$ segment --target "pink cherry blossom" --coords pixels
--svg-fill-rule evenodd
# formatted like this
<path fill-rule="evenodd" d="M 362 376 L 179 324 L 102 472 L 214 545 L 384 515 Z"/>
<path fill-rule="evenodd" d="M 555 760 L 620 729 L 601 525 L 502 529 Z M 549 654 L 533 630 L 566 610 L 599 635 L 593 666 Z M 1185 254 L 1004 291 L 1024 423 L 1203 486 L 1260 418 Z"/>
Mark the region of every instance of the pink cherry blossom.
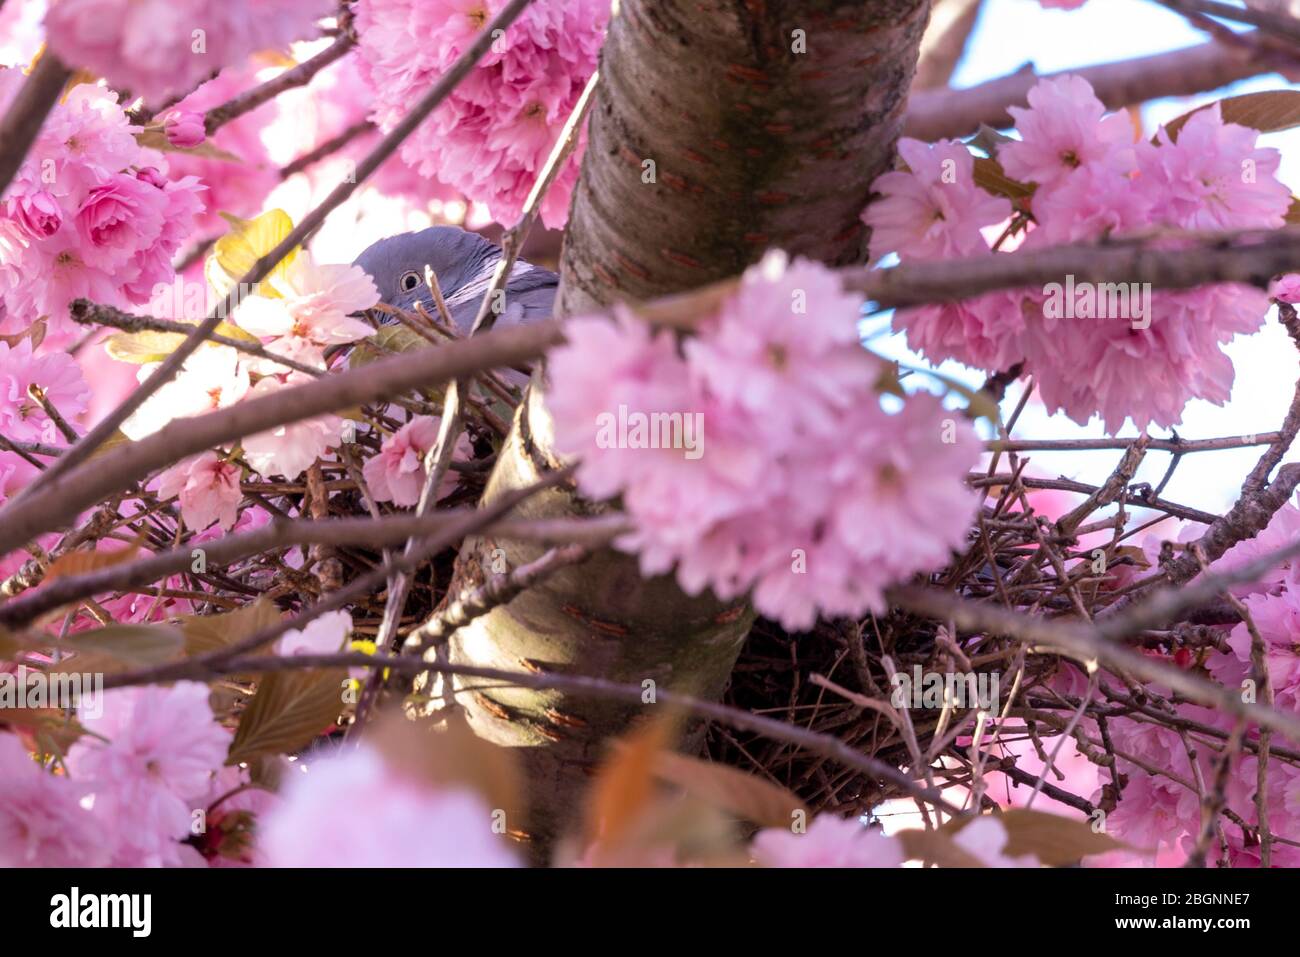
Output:
<path fill-rule="evenodd" d="M 244 298 L 235 314 L 235 321 L 246 330 L 263 338 L 270 349 L 280 355 L 319 367 L 324 365 L 323 351 L 328 346 L 354 342 L 375 333 L 373 326 L 347 314 L 365 310 L 377 303 L 380 295 L 371 278 L 358 267 L 350 265 L 317 265 L 307 251 L 301 251 L 282 274 L 267 281 L 280 295 L 279 299 L 258 295 Z M 255 370 L 269 374 L 286 370 L 268 359 L 255 364 Z"/>
<path fill-rule="evenodd" d="M 242 443 L 246 460 L 262 476 L 281 475 L 290 479 L 298 476 L 330 448 L 340 446 L 342 439 L 342 419 L 332 413 L 318 416 L 279 426 L 268 431 L 245 438 Z M 253 399 L 271 396 L 280 390 L 309 380 L 305 374 L 295 372 L 283 382 L 273 375 L 261 379 L 248 395 Z"/>
<path fill-rule="evenodd" d="M 81 83 L 53 108 L 5 195 L 0 228 L 0 294 L 4 313 L 25 325 L 47 316 L 50 345 L 61 345 L 78 332 L 67 317 L 67 303 L 78 296 L 118 307 L 146 301 L 154 284 L 172 278 L 171 258 L 192 229 L 203 205 L 201 184 L 186 177 L 170 179 L 145 165 L 146 157 L 121 106 L 108 91 Z"/>
<path fill-rule="evenodd" d="M 1025 304 L 1023 295 L 1007 292 L 994 292 L 973 300 L 929 305 L 896 311 L 892 323 L 893 330 L 906 333 L 908 345 L 936 365 L 950 358 L 979 369 L 1003 370 L 1024 359 L 1022 334 L 1026 328 Z"/>
<path fill-rule="evenodd" d="M 75 225 L 82 242 L 83 258 L 88 266 L 108 271 L 119 267 L 139 251 L 152 245 L 162 233 L 163 224 L 162 193 L 154 186 L 133 175 L 116 173 L 107 183 L 92 190 L 82 202 L 76 214 Z"/>
<path fill-rule="evenodd" d="M 30 387 L 37 387 L 65 420 L 75 421 L 86 409 L 90 394 L 90 389 L 75 359 L 66 353 L 56 352 L 36 355 L 29 338 L 24 338 L 14 347 L 0 340 L 0 431 L 8 437 L 22 441 L 58 444 L 65 441 L 42 406 L 29 392 Z"/>
<path fill-rule="evenodd" d="M 63 211 L 54 195 L 47 190 L 39 189 L 31 192 L 11 196 L 7 203 L 7 215 L 18 225 L 29 240 L 37 241 L 46 239 L 58 232 L 63 222 Z"/>
<path fill-rule="evenodd" d="M 926 393 L 909 396 L 899 412 L 885 412 L 876 389 L 886 367 L 857 341 L 858 305 L 825 267 L 772 254 L 745 273 L 739 289 L 679 352 L 673 337 L 623 313 L 614 322 L 577 318 L 566 325 L 567 344 L 551 352 L 549 402 L 557 448 L 580 458 L 578 485 L 596 499 L 620 495 L 637 528 L 617 544 L 638 554 L 644 575 L 672 571 L 689 594 L 709 588 L 724 601 L 751 592 L 757 608 L 792 630 L 810 627 L 818 613 L 852 615 L 883 606 L 884 587 L 943 561 L 963 543 L 974 503 L 963 477 L 980 453 L 970 429 L 945 415 L 938 399 Z M 858 533 L 865 521 L 877 531 L 870 537 Z M 658 421 L 667 432 L 644 425 Z"/>
<path fill-rule="evenodd" d="M 904 137 L 897 146 L 908 171 L 887 172 L 876 179 L 872 189 L 882 197 L 869 205 L 861 218 L 872 228 L 871 259 L 877 259 L 892 250 L 904 258 L 931 259 L 971 255 L 988 249 L 980 230 L 1009 219 L 1012 209 L 1009 200 L 989 194 L 974 183 L 974 159 L 964 144 L 946 139 L 931 145 Z"/>
<path fill-rule="evenodd" d="M 1193 114 L 1178 132 L 1176 142 L 1163 126 L 1158 133 L 1158 145 L 1143 142 L 1136 152 L 1141 172 L 1139 182 L 1154 202 L 1156 215 L 1165 222 L 1188 229 L 1221 230 L 1282 227 L 1291 201 L 1291 191 L 1276 178 L 1281 156 L 1275 148 L 1257 148 L 1258 131 L 1222 120 L 1220 105 L 1216 103 Z"/>
<path fill-rule="evenodd" d="M 1270 286 L 1269 294 L 1273 298 L 1285 303 L 1294 304 L 1300 301 L 1300 274 L 1290 273 L 1281 277 Z"/>
<path fill-rule="evenodd" d="M 1061 183 L 1080 167 L 1095 163 L 1106 165 L 1122 172 L 1130 171 L 1134 166 L 1133 131 L 1130 121 L 1122 114 L 1105 115 L 1105 108 L 1085 79 L 1073 75 L 1042 79 L 1028 93 L 1029 108 L 1009 107 L 1021 139 L 1000 145 L 997 156 L 1007 174 L 1016 179 L 1050 187 Z"/>
<path fill-rule="evenodd" d="M 377 501 L 390 502 L 399 507 L 411 507 L 417 504 L 425 482 L 424 456 L 434 447 L 439 429 L 439 419 L 431 416 L 416 416 L 383 441 L 379 454 L 367 460 L 363 468 L 363 475 L 372 494 Z M 457 486 L 456 474 L 449 472 L 444 476 L 437 495 L 446 495 Z M 462 433 L 454 450 L 463 459 L 468 458 L 472 452 L 467 437 Z"/>
<path fill-rule="evenodd" d="M 389 766 L 380 755 L 364 743 L 327 758 L 309 762 L 304 773 L 292 775 L 283 790 L 283 802 L 263 816 L 258 829 L 258 858 L 264 867 L 515 867 L 520 863 L 504 837 L 494 832 L 492 810 L 480 796 L 465 790 L 436 790 L 416 783 Z"/>
<path fill-rule="evenodd" d="M 137 440 L 157 431 L 175 419 L 200 414 L 229 406 L 242 399 L 249 390 L 249 377 L 238 353 L 229 346 L 209 345 L 201 347 L 186 360 L 179 374 L 161 387 L 123 424 L 122 431 L 129 437 Z M 148 363 L 141 366 L 137 376 L 142 383 L 157 367 L 158 363 Z"/>
<path fill-rule="evenodd" d="M 1300 507 L 1294 497 L 1274 514 L 1265 528 L 1254 536 L 1238 543 L 1228 550 L 1213 566 L 1214 571 L 1232 571 L 1247 563 L 1252 563 L 1295 542 L 1300 540 Z M 1293 558 L 1282 562 L 1262 574 L 1253 582 L 1234 586 L 1232 590 L 1239 598 L 1260 592 L 1275 594 L 1285 587 L 1300 585 L 1300 563 Z"/>
<path fill-rule="evenodd" d="M 853 818 L 841 818 L 831 814 L 818 814 L 808 827 L 806 833 L 797 833 L 785 828 L 765 828 L 755 837 L 751 846 L 751 854 L 760 865 L 768 867 L 833 868 L 853 867 L 866 868 L 889 868 L 901 866 L 906 856 L 897 838 L 887 836 L 877 828 L 869 828 Z"/>
<path fill-rule="evenodd" d="M 496 220 L 513 222 L 586 82 L 595 69 L 610 5 L 600 0 L 538 0 L 524 11 L 464 81 L 402 147 L 402 156 L 408 164 L 463 192 L 469 199 L 487 204 Z M 362 0 L 355 6 L 362 64 L 377 95 L 371 117 L 388 131 L 438 76 L 442 75 L 505 4 L 500 0 L 466 5 L 462 0 Z M 553 183 L 542 204 L 542 219 L 548 227 L 564 224 L 582 150 L 581 142 Z"/>
<path fill-rule="evenodd" d="M 13 734 L 0 733 L 0 865 L 7 868 L 28 867 L 76 867 L 99 866 L 105 863 L 106 851 L 100 827 L 89 811 L 80 805 L 82 792 L 77 783 L 41 768 Z"/>
<path fill-rule="evenodd" d="M 94 813 L 104 827 L 115 866 L 175 866 L 192 857 L 178 843 L 188 836 L 196 800 L 207 791 L 212 773 L 224 763 L 231 735 L 215 722 L 208 702 L 209 688 L 198 682 L 179 682 L 169 687 L 138 687 L 104 692 L 102 716 L 82 715 L 84 727 L 103 738 L 84 736 L 69 750 L 68 763 L 73 779 L 92 791 Z"/>
<path fill-rule="evenodd" d="M 190 530 L 200 531 L 215 523 L 227 531 L 234 526 L 238 516 L 238 507 L 242 499 L 239 467 L 222 459 L 214 452 L 209 451 L 175 465 L 160 475 L 158 493 L 163 500 L 178 495 L 182 516 Z"/>
<path fill-rule="evenodd" d="M 331 5 L 323 0 L 231 0 L 218 4 L 189 0 L 59 0 L 46 17 L 49 45 L 64 62 L 103 74 L 111 85 L 156 103 L 170 94 L 184 93 L 221 68 L 241 60 L 259 49 L 275 48 L 311 34 L 313 21 L 329 12 Z"/>

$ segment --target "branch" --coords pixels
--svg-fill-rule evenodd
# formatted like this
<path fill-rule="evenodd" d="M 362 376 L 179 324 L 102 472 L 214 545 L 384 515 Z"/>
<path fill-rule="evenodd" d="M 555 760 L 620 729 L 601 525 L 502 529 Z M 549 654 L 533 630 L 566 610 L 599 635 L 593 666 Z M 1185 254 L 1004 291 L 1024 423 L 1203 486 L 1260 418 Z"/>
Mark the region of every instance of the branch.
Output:
<path fill-rule="evenodd" d="M 395 515 L 375 519 L 277 520 L 258 530 L 214 539 L 200 545 L 188 544 L 132 562 L 120 564 L 82 575 L 58 577 L 39 589 L 0 606 L 0 624 L 12 628 L 22 627 L 49 611 L 93 595 L 139 587 L 191 569 L 196 548 L 202 550 L 207 566 L 227 566 L 254 555 L 292 546 L 361 546 L 379 548 L 401 542 L 408 537 L 438 535 L 476 512 L 471 509 L 455 509 L 424 516 Z M 629 528 L 625 518 L 615 515 L 601 518 L 564 520 L 503 521 L 490 526 L 496 537 L 576 547 L 598 547 Z M 40 578 L 33 578 L 26 587 L 36 586 Z"/>
<path fill-rule="evenodd" d="M 153 331 L 189 335 L 195 328 L 194 324 L 123 312 L 111 306 L 93 303 L 85 299 L 75 299 L 69 306 L 69 313 L 73 321 L 81 325 L 98 325 L 114 328 L 127 332 Z M 265 348 L 260 342 L 234 338 L 214 332 L 207 336 L 208 341 L 230 347 L 243 353 L 265 359 L 284 367 L 315 377 L 322 375 L 325 370 L 285 357 Z"/>
<path fill-rule="evenodd" d="M 862 292 L 882 309 L 968 299 L 999 288 L 1040 287 L 1073 274 L 1076 282 L 1111 283 L 1128 282 L 1147 283 L 1159 289 L 1182 289 L 1217 283 L 1241 283 L 1266 289 L 1275 276 L 1300 269 L 1300 226 L 1280 229 L 1192 235 L 1169 234 L 1096 244 L 1076 244 L 990 256 L 903 265 L 889 269 L 854 267 L 841 271 L 845 289 Z"/>
<path fill-rule="evenodd" d="M 434 386 L 499 365 L 532 360 L 562 340 L 559 324 L 552 320 L 508 328 L 434 349 L 410 352 L 253 399 L 203 415 L 176 420 L 147 438 L 118 447 L 50 482 L 53 465 L 41 475 L 48 479 L 24 498 L 11 499 L 0 511 L 0 554 L 13 550 L 37 535 L 72 520 L 81 511 L 147 477 L 151 473 L 185 457 L 287 423 L 392 397 L 417 386 Z M 54 462 L 61 464 L 67 459 L 67 452 Z"/>
<path fill-rule="evenodd" d="M 65 84 L 71 75 L 71 70 L 60 62 L 50 51 L 45 50 L 14 99 L 0 124 L 0 189 L 0 197 L 4 194 L 25 159 L 47 116 L 57 102 Z"/>
<path fill-rule="evenodd" d="M 350 27 L 329 46 L 306 60 L 263 83 L 206 112 L 205 117 L 206 134 L 210 136 L 226 123 L 261 106 L 287 90 L 305 85 L 310 82 L 317 73 L 343 56 L 353 48 L 357 42 L 356 34 Z"/>
<path fill-rule="evenodd" d="M 972 601 L 947 592 L 907 585 L 889 592 L 890 603 L 924 616 L 952 623 L 961 630 L 1006 636 L 1028 644 L 1053 648 L 1083 663 L 1096 662 L 1116 672 L 1128 673 L 1143 681 L 1161 685 L 1191 701 L 1238 716 L 1282 733 L 1300 743 L 1300 717 L 1241 700 L 1240 693 L 1206 681 L 1191 673 L 1140 654 L 1119 643 L 1118 638 L 1142 629 L 1144 620 L 1167 620 L 1163 612 L 1152 616 L 1146 608 L 1131 616 L 1117 617 L 1105 627 L 1088 626 L 1075 621 L 1027 616 L 992 604 Z M 1215 585 L 1214 595 L 1224 586 Z"/>
<path fill-rule="evenodd" d="M 1048 74 L 1038 74 L 1030 65 L 1008 76 L 965 89 L 919 92 L 910 99 L 903 134 L 927 141 L 974 134 L 982 124 L 1001 129 L 1013 124 L 1006 107 L 1026 104 L 1027 93 L 1039 80 L 1069 74 L 1080 76 L 1090 83 L 1099 99 L 1112 110 L 1163 97 L 1188 96 L 1223 87 L 1239 80 L 1273 71 L 1279 65 L 1272 59 L 1251 54 L 1250 50 L 1211 41 L 1164 53 Z"/>
<path fill-rule="evenodd" d="M 507 671 L 466 665 L 427 662 L 411 657 L 342 653 L 331 655 L 270 656 L 266 655 L 228 656 L 220 661 L 200 666 L 197 657 L 167 667 L 168 678 L 160 678 L 141 672 L 105 675 L 105 690 L 173 680 L 208 680 L 219 675 L 269 673 L 307 669 L 349 667 L 388 669 L 404 674 L 433 673 L 479 678 L 510 686 L 540 690 L 553 690 L 586 697 L 609 698 L 644 706 L 644 689 L 639 685 L 629 685 L 587 676 Z M 838 738 L 722 704 L 706 701 L 689 695 L 660 689 L 656 691 L 656 706 L 680 708 L 710 720 L 817 753 L 879 781 L 889 783 L 910 796 L 924 800 L 958 817 L 964 812 L 946 800 L 939 791 L 920 786 L 896 767 L 857 751 Z M 455 693 L 474 690 L 466 687 Z"/>

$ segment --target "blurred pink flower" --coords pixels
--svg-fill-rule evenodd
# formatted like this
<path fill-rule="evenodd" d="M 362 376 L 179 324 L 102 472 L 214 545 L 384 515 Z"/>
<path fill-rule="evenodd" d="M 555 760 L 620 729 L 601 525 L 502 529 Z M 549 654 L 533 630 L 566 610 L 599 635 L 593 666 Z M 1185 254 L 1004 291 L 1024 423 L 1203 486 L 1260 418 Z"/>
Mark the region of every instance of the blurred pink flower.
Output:
<path fill-rule="evenodd" d="M 348 612 L 340 610 L 318 616 L 301 629 L 294 629 L 287 632 L 277 641 L 276 652 L 281 656 L 334 654 L 340 652 L 353 627 L 352 618 Z"/>
<path fill-rule="evenodd" d="M 219 4 L 190 0 L 59 0 L 45 17 L 50 47 L 68 65 L 89 69 L 105 76 L 111 86 L 156 103 L 171 94 L 184 93 L 221 68 L 240 61 L 258 50 L 278 48 L 311 34 L 313 22 L 330 11 L 332 4 L 324 0 L 227 0 Z"/>
<path fill-rule="evenodd" d="M 100 825 L 79 803 L 83 793 L 76 782 L 52 774 L 40 767 L 15 735 L 0 732 L 0 867 L 91 867 L 105 864 L 106 850 Z"/>
<path fill-rule="evenodd" d="M 84 727 L 103 738 L 84 736 L 69 750 L 68 765 L 73 779 L 94 793 L 93 811 L 104 829 L 104 840 L 111 845 L 113 866 L 175 866 L 194 859 L 179 843 L 189 835 L 197 800 L 207 792 L 213 772 L 224 764 L 231 734 L 215 722 L 209 704 L 209 687 L 198 682 L 179 682 L 170 687 L 139 687 L 104 692 L 102 716 L 82 714 Z"/>
<path fill-rule="evenodd" d="M 898 839 L 885 835 L 879 828 L 869 828 L 854 818 L 842 818 L 829 814 L 818 814 L 804 833 L 797 833 L 785 828 L 765 828 L 756 835 L 751 846 L 751 854 L 761 866 L 787 868 L 887 868 L 900 867 L 906 858 Z"/>
<path fill-rule="evenodd" d="M 175 419 L 200 414 L 229 406 L 240 400 L 249 391 L 249 378 L 237 352 L 229 346 L 207 345 L 201 347 L 186 360 L 179 374 L 159 388 L 122 426 L 122 432 L 135 441 L 157 431 Z M 137 373 L 138 380 L 143 383 L 157 367 L 158 363 L 145 363 Z"/>
<path fill-rule="evenodd" d="M 163 472 L 159 478 L 158 495 L 163 500 L 178 495 L 183 519 L 191 531 L 201 531 L 216 522 L 223 529 L 229 530 L 235 524 L 242 495 L 239 482 L 240 470 L 238 466 L 222 459 L 214 452 L 208 451 L 179 463 Z"/>
<path fill-rule="evenodd" d="M 417 784 L 390 768 L 379 754 L 364 744 L 329 757 L 308 762 L 304 772 L 292 775 L 283 789 L 281 804 L 263 815 L 258 828 L 258 862 L 265 867 L 514 867 L 520 864 L 504 836 L 494 832 L 493 810 L 479 795 L 463 790 L 436 790 Z"/>

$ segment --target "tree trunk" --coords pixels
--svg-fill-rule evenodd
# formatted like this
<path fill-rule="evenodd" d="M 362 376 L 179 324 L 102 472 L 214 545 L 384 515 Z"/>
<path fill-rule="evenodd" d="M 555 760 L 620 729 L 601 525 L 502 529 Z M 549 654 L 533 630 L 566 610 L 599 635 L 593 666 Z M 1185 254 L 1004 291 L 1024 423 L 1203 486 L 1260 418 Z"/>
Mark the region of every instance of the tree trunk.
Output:
<path fill-rule="evenodd" d="M 891 163 L 929 0 L 757 0 L 699 3 L 682 0 L 621 0 L 610 24 L 601 64 L 601 83 L 562 255 L 559 312 L 568 316 L 624 299 L 641 300 L 682 291 L 739 273 L 773 246 L 835 265 L 862 260 L 867 236 L 860 219 L 873 179 Z M 670 577 L 642 580 L 633 557 L 607 550 L 556 575 L 460 630 L 448 643 L 452 662 L 594 675 L 647 688 L 666 687 L 712 698 L 720 696 L 754 615 L 746 605 L 683 595 Z M 605 738 L 620 733 L 640 710 L 609 701 L 514 689 L 488 688 L 475 679 L 456 679 L 457 696 L 477 734 L 522 751 L 529 780 L 529 832 L 539 855 L 570 826 Z M 526 484 L 556 466 L 542 380 L 536 378 L 519 412 L 483 499 Z M 474 586 L 490 573 L 534 560 L 540 548 L 479 538 L 464 544 L 454 588 Z M 519 511 L 529 519 L 591 514 L 602 509 L 560 488 L 531 498 Z M 688 729 L 688 748 L 701 742 L 699 726 Z"/>

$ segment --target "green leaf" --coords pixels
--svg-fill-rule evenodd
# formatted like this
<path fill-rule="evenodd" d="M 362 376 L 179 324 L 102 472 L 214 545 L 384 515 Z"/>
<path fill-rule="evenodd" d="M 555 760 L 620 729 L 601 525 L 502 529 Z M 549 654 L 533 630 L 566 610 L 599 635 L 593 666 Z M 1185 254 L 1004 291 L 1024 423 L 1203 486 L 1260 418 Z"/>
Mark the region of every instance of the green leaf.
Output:
<path fill-rule="evenodd" d="M 234 765 L 266 755 L 297 752 L 336 721 L 343 708 L 342 692 L 348 677 L 344 669 L 283 671 L 267 674 L 261 681 L 253 698 L 242 715 L 228 753 L 227 764 Z"/>

